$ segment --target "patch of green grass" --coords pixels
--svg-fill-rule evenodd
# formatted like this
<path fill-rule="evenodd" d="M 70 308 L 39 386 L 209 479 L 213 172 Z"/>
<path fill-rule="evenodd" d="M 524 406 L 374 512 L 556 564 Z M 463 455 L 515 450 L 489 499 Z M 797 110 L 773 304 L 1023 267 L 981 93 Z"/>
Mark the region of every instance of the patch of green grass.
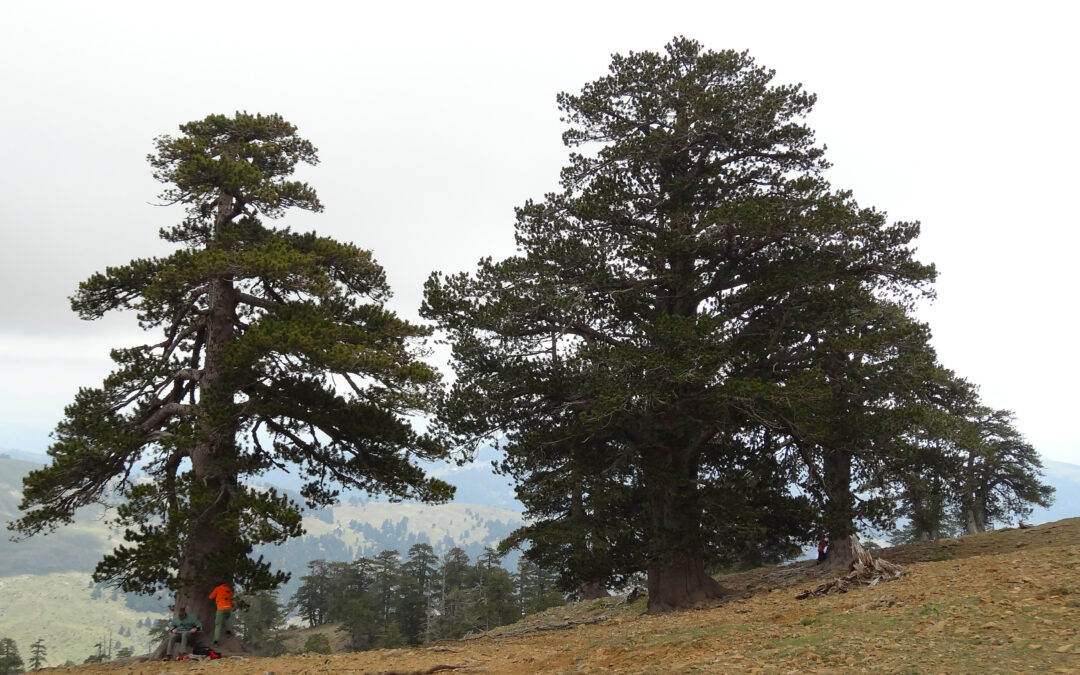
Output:
<path fill-rule="evenodd" d="M 595 613 L 603 611 L 608 608 L 608 603 L 606 602 L 607 598 L 599 598 L 594 600 L 586 606 L 584 608 L 591 613 Z"/>
<path fill-rule="evenodd" d="M 942 608 L 940 603 L 925 603 L 919 607 L 918 616 L 939 616 L 942 612 Z"/>

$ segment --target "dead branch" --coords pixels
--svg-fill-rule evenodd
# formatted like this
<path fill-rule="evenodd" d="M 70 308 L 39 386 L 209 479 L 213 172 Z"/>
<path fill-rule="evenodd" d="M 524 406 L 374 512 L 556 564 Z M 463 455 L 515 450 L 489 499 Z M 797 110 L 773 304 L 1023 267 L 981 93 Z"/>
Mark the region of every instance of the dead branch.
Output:
<path fill-rule="evenodd" d="M 526 634 L 537 632 L 560 630 L 568 630 L 575 627 L 583 625 L 589 625 L 607 621 L 609 617 L 604 614 L 595 618 L 577 621 L 566 621 L 558 623 L 529 626 L 519 629 L 505 632 L 501 632 L 496 635 L 485 633 L 459 638 L 460 641 L 481 639 L 486 637 L 497 638 L 515 637 Z"/>
<path fill-rule="evenodd" d="M 873 586 L 882 581 L 890 581 L 900 578 L 905 572 L 901 566 L 882 559 L 875 559 L 863 549 L 856 539 L 852 536 L 851 549 L 853 558 L 849 566 L 849 573 L 832 581 L 822 584 L 811 590 L 804 590 L 796 595 L 795 599 L 803 599 L 813 596 L 821 596 L 833 593 L 845 593 L 856 588 Z"/>

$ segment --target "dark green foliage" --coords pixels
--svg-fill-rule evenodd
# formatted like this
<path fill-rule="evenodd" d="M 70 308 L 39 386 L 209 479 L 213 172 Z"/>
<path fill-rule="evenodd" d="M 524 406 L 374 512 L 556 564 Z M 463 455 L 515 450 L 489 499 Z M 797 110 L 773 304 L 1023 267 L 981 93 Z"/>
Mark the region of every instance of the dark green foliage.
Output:
<path fill-rule="evenodd" d="M 301 649 L 302 653 L 332 654 L 332 649 L 328 636 L 322 633 L 317 633 L 309 636 Z"/>
<path fill-rule="evenodd" d="M 565 598 L 558 586 L 559 576 L 523 556 L 519 559 L 517 571 L 512 577 L 515 584 L 519 613 L 524 616 L 540 612 L 548 608 L 565 604 Z"/>
<path fill-rule="evenodd" d="M 290 613 L 294 612 L 312 628 L 330 622 L 344 621 L 349 614 L 349 605 L 355 598 L 363 596 L 371 587 L 374 580 L 372 574 L 372 561 L 364 557 L 353 563 L 330 562 L 315 560 L 308 563 L 309 574 L 301 578 L 302 583 L 290 601 L 289 606 Z"/>
<path fill-rule="evenodd" d="M 29 664 L 31 670 L 36 670 L 42 668 L 46 663 L 47 649 L 42 638 L 38 638 L 31 646 L 31 656 Z"/>
<path fill-rule="evenodd" d="M 805 396 L 784 401 L 772 412 L 782 424 L 776 431 L 777 441 L 793 448 L 802 464 L 802 486 L 822 515 L 815 529 L 840 542 L 855 533 L 857 519 L 881 526 L 892 522 L 894 503 L 878 494 L 904 464 L 899 459 L 907 454 L 907 437 L 920 422 L 926 393 L 926 383 L 938 370 L 927 327 L 913 320 L 902 305 L 854 291 L 821 317 L 828 320 L 814 330 L 802 358 L 792 365 L 805 371 L 799 379 Z"/>
<path fill-rule="evenodd" d="M 284 626 L 284 618 L 275 593 L 264 591 L 254 594 L 237 596 L 237 604 L 233 616 L 233 629 L 250 649 L 261 656 L 277 656 L 283 654 L 283 648 L 280 642 L 275 639 L 275 633 Z"/>
<path fill-rule="evenodd" d="M 927 384 L 927 397 L 917 429 L 907 439 L 910 447 L 903 470 L 899 472 L 896 491 L 902 514 L 908 518 L 906 526 L 893 535 L 897 541 L 934 539 L 960 533 L 972 534 L 985 531 L 995 523 L 1007 523 L 1029 516 L 1034 505 L 1047 507 L 1052 503 L 1054 490 L 1040 481 L 1042 464 L 1037 453 L 1014 426 L 1012 412 L 990 408 L 982 403 L 976 387 L 942 368 Z"/>
<path fill-rule="evenodd" d="M 17 646 L 13 639 L 7 638 L 0 638 L 0 675 L 17 675 L 24 672 L 24 665 Z"/>
<path fill-rule="evenodd" d="M 911 256 L 917 223 L 893 223 L 824 181 L 824 153 L 803 121 L 815 99 L 798 86 L 772 85 L 772 74 L 743 53 L 709 51 L 681 37 L 661 52 L 614 55 L 609 75 L 557 99 L 569 128 L 562 137 L 575 151 L 562 173 L 562 191 L 518 208 L 515 234 L 520 254 L 502 261 L 482 260 L 474 275 L 431 276 L 422 312 L 450 334 L 457 378 L 441 418 L 465 446 L 502 438 L 508 456 L 503 468 L 522 484 L 519 494 L 533 523 L 514 538 L 532 542 L 532 559 L 563 563 L 568 571 L 564 586 L 604 582 L 647 569 L 651 611 L 690 606 L 722 593 L 705 570 L 736 559 L 765 560 L 782 556 L 810 534 L 809 503 L 788 493 L 799 472 L 792 440 L 797 430 L 822 431 L 860 396 L 856 388 L 836 403 L 819 349 L 842 355 L 853 317 L 878 303 L 903 313 L 925 293 L 935 271 Z"/>
<path fill-rule="evenodd" d="M 644 568 L 644 552 L 639 543 L 644 537 L 645 525 L 640 505 L 644 495 L 640 480 L 612 453 L 613 444 L 596 441 L 587 442 L 575 435 L 573 423 L 565 422 L 561 441 L 544 441 L 556 432 L 548 425 L 538 424 L 518 441 L 507 444 L 507 457 L 501 464 L 501 470 L 515 479 L 518 499 L 525 505 L 528 524 L 519 528 L 499 545 L 503 554 L 514 547 L 522 548 L 522 556 L 541 568 L 558 570 L 558 588 L 572 597 L 587 599 L 607 593 L 604 589 L 625 586 L 628 577 Z M 545 451 L 534 453 L 523 452 L 525 448 L 532 447 L 533 438 Z"/>
<path fill-rule="evenodd" d="M 501 625 L 512 623 L 521 617 L 517 600 L 514 595 L 515 585 L 509 573 L 499 565 L 500 554 L 488 547 L 476 563 L 476 570 L 479 616 L 477 620 L 477 629 L 486 631 Z"/>
<path fill-rule="evenodd" d="M 395 551 L 384 551 L 373 559 L 362 558 L 351 564 L 314 560 L 289 606 L 313 627 L 336 623 L 349 635 L 350 647 L 355 650 L 388 648 L 434 640 L 459 638 L 471 632 L 486 630 L 517 621 L 525 611 L 535 612 L 564 602 L 561 594 L 554 590 L 554 575 L 529 563 L 515 577 L 501 567 L 499 553 L 489 548 L 474 564 L 459 547 L 449 550 L 440 562 L 428 544 L 416 544 L 402 562 Z"/>
<path fill-rule="evenodd" d="M 156 619 L 147 628 L 147 634 L 150 641 L 155 643 L 163 640 L 168 636 L 170 629 L 169 627 L 170 619 Z"/>
<path fill-rule="evenodd" d="M 426 476 L 415 461 L 444 458 L 445 448 L 435 437 L 415 432 L 407 417 L 427 411 L 439 394 L 439 373 L 419 360 L 427 329 L 404 322 L 383 306 L 390 293 L 383 271 L 368 251 L 320 236 L 266 227 L 261 219 L 279 217 L 292 207 L 318 212 L 323 208 L 310 186 L 290 178 L 298 162 L 316 164 L 315 148 L 281 117 L 238 113 L 232 117 L 217 115 L 181 126 L 179 137 L 160 136 L 150 160 L 167 202 L 184 204 L 188 217 L 161 236 L 179 247 L 170 256 L 136 260 L 94 275 L 79 286 L 71 307 L 88 320 L 117 309 L 134 310 L 143 329 L 161 331 L 160 342 L 112 351 L 117 367 L 99 388 L 80 390 L 55 432 L 51 465 L 24 479 L 24 516 L 9 526 L 27 536 L 71 522 L 77 508 L 102 501 L 116 505 L 115 525 L 124 532 L 124 541 L 97 566 L 95 578 L 141 594 L 171 588 L 206 622 L 214 613 L 206 592 L 225 579 L 252 593 L 272 588 L 286 577 L 252 554 L 256 546 L 281 542 L 302 532 L 299 505 L 273 490 L 252 489 L 244 483 L 275 467 L 298 471 L 308 481 L 301 493 L 311 507 L 334 503 L 338 486 L 436 502 L 452 496 L 452 486 Z M 136 471 L 144 471 L 150 480 L 137 480 Z"/>
<path fill-rule="evenodd" d="M 422 642 L 427 631 L 432 603 L 435 597 L 438 567 L 438 559 L 430 545 L 424 542 L 410 547 L 407 558 L 401 565 L 399 578 L 397 624 L 400 628 L 404 640 L 411 645 Z"/>
<path fill-rule="evenodd" d="M 455 547 L 445 553 L 438 576 L 438 588 L 435 602 L 437 611 L 429 625 L 428 639 L 453 638 L 460 637 L 473 630 L 479 619 L 478 602 L 475 571 L 467 555 L 462 549 Z"/>

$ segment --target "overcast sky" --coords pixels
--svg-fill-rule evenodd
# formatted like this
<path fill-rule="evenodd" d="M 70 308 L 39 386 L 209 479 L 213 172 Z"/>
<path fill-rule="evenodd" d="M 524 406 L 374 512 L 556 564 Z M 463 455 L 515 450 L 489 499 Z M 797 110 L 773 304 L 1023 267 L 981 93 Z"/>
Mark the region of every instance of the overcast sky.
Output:
<path fill-rule="evenodd" d="M 43 453 L 51 430 L 79 386 L 97 386 L 109 369 L 108 347 L 141 341 L 130 315 L 83 323 L 70 310 L 67 298 L 81 280 L 104 267 L 166 252 L 157 229 L 180 221 L 181 210 L 153 205 L 159 190 L 146 161 L 154 137 L 212 113 L 279 112 L 320 149 L 321 164 L 302 172 L 326 205 L 325 213 L 295 215 L 280 222 L 369 247 L 388 272 L 397 312 L 416 319 L 424 281 L 432 270 L 469 271 L 482 256 L 504 257 L 513 251 L 513 207 L 553 189 L 566 158 L 554 96 L 604 75 L 612 52 L 659 50 L 677 34 L 696 39 L 709 48 L 747 50 L 782 83 L 799 82 L 820 97 L 809 122 L 828 149 L 831 181 L 898 220 L 922 221 L 918 256 L 939 266 L 938 300 L 920 309 L 944 364 L 980 385 L 987 404 L 1016 411 L 1018 428 L 1048 458 L 1080 464 L 1076 347 L 1078 327 L 1074 263 L 1080 239 L 1076 202 L 1080 142 L 1077 133 L 1078 12 L 1067 2 L 988 3 L 660 2 L 429 3 L 229 2 L 99 2 L 10 2 L 0 9 L 0 420 L 0 447 Z"/>

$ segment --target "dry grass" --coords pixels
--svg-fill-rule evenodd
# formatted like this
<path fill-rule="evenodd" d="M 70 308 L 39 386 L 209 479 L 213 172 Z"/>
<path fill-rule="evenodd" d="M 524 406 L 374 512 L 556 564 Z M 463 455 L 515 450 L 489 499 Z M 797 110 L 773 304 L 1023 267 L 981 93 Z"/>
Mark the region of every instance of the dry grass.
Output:
<path fill-rule="evenodd" d="M 247 675 L 298 673 L 534 673 L 609 672 L 632 673 L 805 673 L 872 672 L 893 673 L 1080 672 L 1080 518 L 1028 528 L 882 550 L 877 554 L 908 567 L 902 579 L 841 595 L 795 600 L 796 592 L 821 582 L 825 571 L 811 562 L 778 568 L 765 568 L 721 579 L 733 593 L 728 602 L 711 608 L 654 616 L 642 614 L 644 603 L 617 605 L 614 599 L 557 608 L 480 636 L 422 647 L 348 654 L 294 656 L 271 659 L 252 658 L 196 663 L 109 664 L 72 669 L 79 673 L 212 673 Z M 571 626 L 563 630 L 523 631 L 560 624 Z"/>

